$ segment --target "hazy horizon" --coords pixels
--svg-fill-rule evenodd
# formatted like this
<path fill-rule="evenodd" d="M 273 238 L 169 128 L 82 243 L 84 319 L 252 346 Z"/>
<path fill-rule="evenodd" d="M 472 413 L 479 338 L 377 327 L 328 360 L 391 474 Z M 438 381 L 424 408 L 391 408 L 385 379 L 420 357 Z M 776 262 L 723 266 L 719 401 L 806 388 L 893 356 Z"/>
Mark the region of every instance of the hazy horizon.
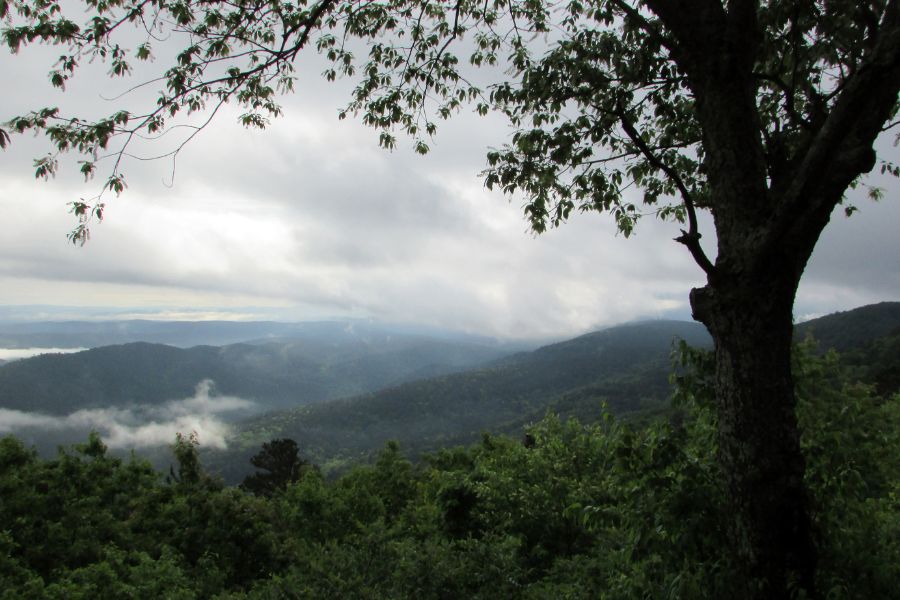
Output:
<path fill-rule="evenodd" d="M 229 310 L 218 307 L 195 308 L 189 307 L 161 310 L 144 307 L 107 307 L 97 306 L 83 307 L 42 305 L 0 306 L 0 326 L 25 326 L 29 324 L 80 322 L 99 324 L 132 321 L 187 324 L 238 323 L 250 325 L 256 323 L 276 323 L 286 325 L 325 323 L 360 323 L 401 331 L 438 335 L 455 334 L 486 337 L 502 341 L 532 341 L 536 342 L 560 340 L 611 327 L 639 321 L 670 320 L 693 321 L 689 311 L 682 308 L 652 315 L 639 315 L 619 321 L 585 329 L 544 335 L 499 335 L 495 333 L 463 328 L 443 327 L 425 323 L 380 320 L 369 317 L 326 315 L 305 318 L 290 311 L 256 307 Z M 31 348 L 6 348 L 0 339 L 0 360 L 9 360 L 46 352 L 70 352 L 89 348 L 38 346 Z M 802 323 L 829 314 L 853 309 L 864 305 L 857 305 L 817 313 L 795 314 L 795 323 Z M 895 301 L 888 298 L 866 304 Z"/>

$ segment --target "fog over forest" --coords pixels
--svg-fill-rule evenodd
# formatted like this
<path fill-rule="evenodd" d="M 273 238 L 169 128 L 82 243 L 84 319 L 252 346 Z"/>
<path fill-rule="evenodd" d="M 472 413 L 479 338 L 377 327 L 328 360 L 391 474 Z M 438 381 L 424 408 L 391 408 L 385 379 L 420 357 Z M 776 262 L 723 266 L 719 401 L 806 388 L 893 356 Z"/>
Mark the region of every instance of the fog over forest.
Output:
<path fill-rule="evenodd" d="M 189 398 L 169 400 L 155 406 L 142 405 L 131 408 L 114 407 L 84 409 L 60 416 L 0 408 L 0 435 L 15 434 L 26 439 L 51 433 L 83 436 L 86 431 L 97 431 L 106 445 L 114 449 L 142 449 L 172 444 L 176 434 L 196 432 L 204 447 L 225 448 L 229 429 L 224 416 L 246 415 L 254 410 L 255 404 L 248 400 L 230 396 L 220 396 L 212 393 L 214 382 L 205 380 L 197 384 L 195 395 Z"/>

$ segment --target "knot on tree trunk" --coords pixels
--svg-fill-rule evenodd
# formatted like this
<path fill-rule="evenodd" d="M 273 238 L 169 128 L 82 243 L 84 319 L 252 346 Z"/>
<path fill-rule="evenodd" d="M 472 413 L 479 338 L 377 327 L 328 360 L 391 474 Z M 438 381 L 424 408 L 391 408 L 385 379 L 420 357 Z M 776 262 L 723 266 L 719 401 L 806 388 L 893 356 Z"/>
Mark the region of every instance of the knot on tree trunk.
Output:
<path fill-rule="evenodd" d="M 711 326 L 710 323 L 715 301 L 715 294 L 713 290 L 710 286 L 705 286 L 700 288 L 693 288 L 690 293 L 689 298 L 692 311 L 692 318 L 697 321 L 707 326 L 708 330 Z"/>

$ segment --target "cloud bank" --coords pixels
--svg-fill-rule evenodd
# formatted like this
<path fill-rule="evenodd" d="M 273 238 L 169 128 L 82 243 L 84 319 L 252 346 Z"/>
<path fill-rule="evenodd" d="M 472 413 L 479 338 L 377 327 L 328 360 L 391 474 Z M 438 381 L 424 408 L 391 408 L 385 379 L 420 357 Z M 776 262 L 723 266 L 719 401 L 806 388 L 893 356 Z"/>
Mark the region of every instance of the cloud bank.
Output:
<path fill-rule="evenodd" d="M 201 446 L 221 449 L 226 447 L 226 441 L 230 428 L 223 416 L 228 413 L 239 413 L 254 410 L 255 403 L 238 397 L 214 395 L 214 381 L 202 380 L 196 387 L 195 394 L 189 398 L 169 401 L 157 406 L 140 406 L 128 408 L 111 407 L 79 410 L 64 416 L 54 416 L 0 408 L 0 435 L 10 434 L 69 431 L 78 432 L 97 431 L 107 446 L 117 449 L 137 449 L 167 445 L 174 441 L 176 433 L 196 432 Z"/>
<path fill-rule="evenodd" d="M 32 159 L 48 151 L 41 139 L 16 138 L 0 165 L 0 208 L 5 216 L 4 236 L 0 237 L 0 286 L 5 304 L 34 305 L 61 298 L 70 307 L 136 307 L 166 313 L 186 307 L 206 307 L 227 317 L 248 307 L 282 321 L 361 317 L 396 323 L 412 323 L 506 337 L 563 337 L 632 319 L 662 317 L 689 318 L 688 294 L 704 277 L 684 247 L 674 242 L 679 226 L 644 218 L 631 240 L 617 235 L 610 217 L 578 213 L 562 228 L 537 237 L 529 233 L 522 213 L 523 198 L 488 192 L 477 174 L 485 167 L 485 151 L 509 140 L 507 120 L 461 113 L 438 132 L 428 157 L 415 156 L 404 139 L 393 154 L 377 148 L 377 134 L 352 119 L 337 121 L 337 110 L 350 96 L 346 83 L 331 86 L 321 81 L 314 66 L 307 65 L 297 96 L 284 98 L 286 115 L 265 132 L 248 131 L 236 123 L 237 107 L 223 108 L 214 123 L 180 153 L 173 186 L 171 162 L 128 162 L 128 193 L 108 200 L 107 218 L 84 248 L 72 247 L 64 236 L 74 225 L 66 203 L 95 194 L 98 181 L 84 183 L 71 162 L 63 162 L 58 178 L 46 183 L 34 181 Z M 797 295 L 796 315 L 820 314 L 900 297 L 900 238 L 894 230 L 900 216 L 896 180 L 875 174 L 866 181 L 885 189 L 885 200 L 873 205 L 859 189 L 848 195 L 862 210 L 850 220 L 835 214 L 808 267 Z M 0 97 L 0 115 L 13 115 L 43 102 L 97 110 L 115 107 L 97 95 L 117 96 L 103 70 L 64 93 L 48 89 L 44 68 L 57 59 L 37 47 L 2 63 L 17 84 Z M 715 237 L 706 214 L 703 242 L 712 257 L 715 253 Z M 878 151 L 895 162 L 899 151 L 887 142 Z M 637 190 L 628 200 L 641 203 Z"/>

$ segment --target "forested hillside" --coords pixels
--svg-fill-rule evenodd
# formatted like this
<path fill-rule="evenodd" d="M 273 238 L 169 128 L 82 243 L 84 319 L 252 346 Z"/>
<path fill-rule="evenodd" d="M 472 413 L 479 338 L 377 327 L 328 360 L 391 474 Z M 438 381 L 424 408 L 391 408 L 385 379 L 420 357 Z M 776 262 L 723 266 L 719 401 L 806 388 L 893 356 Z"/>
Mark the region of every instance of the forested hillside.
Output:
<path fill-rule="evenodd" d="M 540 420 L 548 411 L 581 417 L 588 421 L 598 418 L 603 403 L 618 416 L 665 406 L 671 393 L 668 381 L 673 346 L 679 339 L 701 347 L 710 342 L 703 328 L 695 323 L 675 321 L 651 321 L 615 327 L 502 359 L 485 368 L 403 384 L 370 394 L 266 415 L 237 425 L 231 449 L 223 454 L 212 453 L 208 460 L 232 482 L 244 476 L 249 453 L 267 439 L 285 437 L 296 439 L 304 453 L 327 468 L 340 467 L 363 459 L 393 438 L 414 452 L 436 449 L 446 445 L 476 440 L 483 431 L 520 431 L 524 425 Z"/>
<path fill-rule="evenodd" d="M 194 436 L 178 436 L 168 460 L 173 469 L 160 472 L 136 456 L 127 461 L 111 456 L 98 435 L 54 458 L 42 459 L 13 437 L 0 439 L 0 599 L 138 597 L 208 598 L 337 597 L 400 598 L 717 598 L 729 595 L 739 567 L 730 563 L 725 528 L 728 518 L 718 466 L 709 356 L 675 341 L 684 338 L 701 347 L 709 340 L 692 323 L 652 322 L 620 326 L 496 361 L 488 368 L 410 383 L 365 396 L 331 402 L 255 420 L 242 431 L 243 451 L 219 456 L 201 453 Z M 797 347 L 795 361 L 802 438 L 819 542 L 818 587 L 836 598 L 888 598 L 900 579 L 900 388 L 897 375 L 900 338 L 896 331 L 873 338 L 858 335 L 841 357 L 811 342 Z M 243 462 L 242 474 L 258 471 L 243 487 L 226 487 L 206 458 Z M 817 323 L 825 339 L 860 314 L 853 312 Z M 546 413 L 585 415 L 586 422 Z M 400 444 L 381 440 L 392 429 Z"/>
<path fill-rule="evenodd" d="M 900 333 L 900 302 L 882 302 L 877 304 L 869 305 L 846 311 L 834 313 L 799 324 L 795 328 L 795 339 L 800 342 L 808 335 L 812 336 L 821 350 L 835 349 L 842 352 L 862 346 L 884 336 Z"/>
<path fill-rule="evenodd" d="M 674 413 L 637 426 L 622 423 L 607 412 L 592 426 L 548 417 L 529 427 L 526 438 L 486 435 L 475 445 L 442 449 L 417 466 L 410 463 L 396 444 L 388 444 L 371 465 L 358 465 L 332 481 L 294 455 L 280 458 L 296 468 L 281 471 L 269 460 L 262 474 L 287 473 L 262 495 L 224 486 L 204 471 L 193 439 L 181 437 L 174 446 L 173 471 L 165 478 L 139 459 L 126 462 L 109 456 L 98 437 L 52 459 L 42 461 L 13 438 L 0 439 L 0 598 L 345 598 L 425 599 L 452 598 L 718 598 L 731 597 L 738 566 L 730 562 L 725 527 L 728 519 L 717 461 L 708 358 L 694 351 L 681 351 L 688 364 L 676 379 Z M 800 347 L 795 358 L 802 438 L 819 542 L 818 588 L 834 598 L 890 598 L 896 593 L 900 573 L 900 395 L 879 395 L 833 354 L 822 356 Z"/>
<path fill-rule="evenodd" d="M 183 348 L 142 342 L 106 347 L 69 355 L 49 355 L 11 362 L 0 367 L 0 409 L 19 411 L 16 419 L 28 423 L 31 414 L 65 417 L 86 410 L 102 411 L 91 420 L 67 419 L 65 424 L 19 430 L 9 424 L 3 431 L 15 433 L 49 453 L 59 444 L 81 440 L 92 427 L 104 432 L 138 427 L 147 419 L 170 424 L 171 430 L 156 443 L 171 439 L 175 432 L 203 431 L 186 419 L 169 419 L 172 402 L 193 397 L 198 382 L 211 379 L 209 405 L 215 409 L 227 396 L 252 401 L 239 410 L 214 414 L 214 424 L 281 407 L 293 408 L 240 423 L 229 439 L 227 452 L 211 451 L 207 458 L 210 468 L 234 483 L 247 474 L 249 456 L 266 440 L 286 436 L 297 440 L 304 454 L 328 470 L 344 468 L 375 453 L 389 439 L 399 439 L 412 454 L 475 440 L 485 431 L 519 434 L 524 426 L 540 420 L 548 411 L 588 423 L 597 420 L 603 402 L 615 414 L 632 418 L 665 409 L 670 393 L 668 378 L 673 340 L 682 339 L 701 347 L 709 338 L 696 322 L 653 321 L 616 327 L 498 359 L 508 346 L 469 336 L 436 338 L 367 326 L 330 323 L 206 325 L 200 328 L 223 335 L 258 333 L 276 325 L 301 337 L 264 339 L 240 344 Z M 812 332 L 823 350 L 832 345 L 847 350 L 846 361 L 854 361 L 858 375 L 877 384 L 880 391 L 896 389 L 900 303 L 883 303 L 817 319 L 797 326 L 798 340 Z M 125 326 L 124 331 L 169 331 L 163 323 Z M 163 464 L 164 458 L 146 444 L 140 450 Z M 171 330 L 186 337 L 194 335 L 183 324 Z M 82 331 L 82 324 L 67 324 L 62 332 Z M 128 447 L 126 440 L 115 440 L 117 448 Z M 110 407 L 120 411 L 108 416 Z"/>
<path fill-rule="evenodd" d="M 260 410 L 300 405 L 367 392 L 400 382 L 474 367 L 508 353 L 504 346 L 412 336 L 382 334 L 378 336 L 343 338 L 288 339 L 221 346 L 199 346 L 185 349 L 142 342 L 102 347 L 72 354 L 42 355 L 9 363 L 0 367 L 0 407 L 59 415 L 86 408 L 154 404 L 190 396 L 198 382 L 210 378 L 220 394 L 236 396 L 259 403 Z"/>
<path fill-rule="evenodd" d="M 701 348 L 711 343 L 703 327 L 694 322 L 650 321 L 614 327 L 499 360 L 487 368 L 409 383 L 362 396 L 256 417 L 238 424 L 229 450 L 208 453 L 209 467 L 233 483 L 247 475 L 249 457 L 264 440 L 285 437 L 297 440 L 304 454 L 328 470 L 342 468 L 371 456 L 388 440 L 398 440 L 413 455 L 454 444 L 469 443 L 486 431 L 520 435 L 524 427 L 541 419 L 549 412 L 565 418 L 573 416 L 588 424 L 600 418 L 602 405 L 617 416 L 630 419 L 643 418 L 667 409 L 671 393 L 672 350 L 677 339 Z M 882 303 L 828 316 L 799 325 L 797 336 L 822 335 L 819 348 L 826 349 L 837 341 L 841 347 L 858 349 L 847 358 L 852 361 L 859 352 L 869 352 L 857 361 L 868 366 L 857 368 L 857 375 L 868 381 L 893 381 L 898 377 L 897 354 L 890 351 L 892 337 L 879 337 L 900 326 L 900 303 Z"/>

